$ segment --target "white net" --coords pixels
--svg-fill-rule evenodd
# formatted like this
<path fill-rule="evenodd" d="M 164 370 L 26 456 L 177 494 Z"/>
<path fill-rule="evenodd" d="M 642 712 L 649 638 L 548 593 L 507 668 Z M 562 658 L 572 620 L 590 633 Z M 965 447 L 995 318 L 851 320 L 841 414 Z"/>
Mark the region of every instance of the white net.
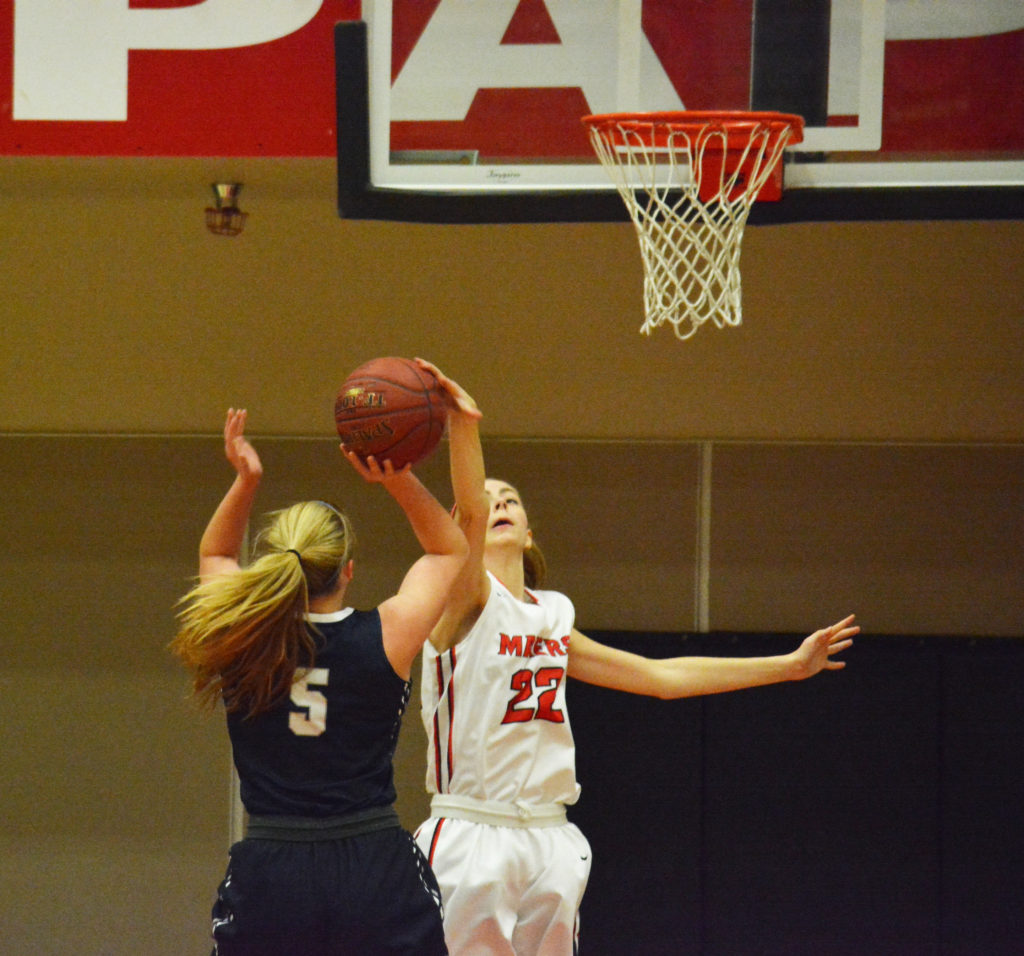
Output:
<path fill-rule="evenodd" d="M 621 115 L 585 117 L 593 147 L 626 204 L 638 235 L 644 270 L 644 335 L 665 322 L 671 323 L 678 338 L 687 339 L 709 318 L 718 328 L 739 325 L 742 318 L 740 260 L 742 236 L 751 206 L 762 188 L 777 171 L 784 147 L 801 139 L 802 119 L 784 114 L 743 114 L 744 119 L 698 114 Z"/>

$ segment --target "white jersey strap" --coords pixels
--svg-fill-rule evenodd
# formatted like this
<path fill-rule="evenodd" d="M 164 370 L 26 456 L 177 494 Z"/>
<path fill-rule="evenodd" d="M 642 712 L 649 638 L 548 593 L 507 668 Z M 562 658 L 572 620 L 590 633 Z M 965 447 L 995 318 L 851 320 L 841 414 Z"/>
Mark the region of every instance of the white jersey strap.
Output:
<path fill-rule="evenodd" d="M 487 825 L 519 828 L 560 826 L 567 823 L 566 807 L 562 804 L 531 804 L 521 801 L 510 803 L 481 800 L 465 796 L 450 794 L 435 794 L 431 800 L 431 816 L 463 819 Z"/>

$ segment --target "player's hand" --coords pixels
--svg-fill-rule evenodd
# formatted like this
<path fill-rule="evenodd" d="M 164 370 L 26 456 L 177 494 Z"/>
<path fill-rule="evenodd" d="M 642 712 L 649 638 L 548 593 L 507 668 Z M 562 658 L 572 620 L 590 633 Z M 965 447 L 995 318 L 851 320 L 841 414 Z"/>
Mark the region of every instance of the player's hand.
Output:
<path fill-rule="evenodd" d="M 257 482 L 262 476 L 263 472 L 262 464 L 254 448 L 244 435 L 247 418 L 247 409 L 228 409 L 224 429 L 225 455 L 240 477 Z"/>
<path fill-rule="evenodd" d="M 810 677 L 824 669 L 837 670 L 846 666 L 844 661 L 832 659 L 834 655 L 849 648 L 853 642 L 853 637 L 860 632 L 860 627 L 852 625 L 855 615 L 851 615 L 826 628 L 821 629 L 808 636 L 794 654 L 798 677 Z"/>
<path fill-rule="evenodd" d="M 396 472 L 390 459 L 386 459 L 381 463 L 372 455 L 363 458 L 342 443 L 340 447 L 343 454 L 352 466 L 367 482 L 385 484 L 410 472 L 412 466 L 408 463 Z"/>
<path fill-rule="evenodd" d="M 481 419 L 482 415 L 474 399 L 455 381 L 442 373 L 439 368 L 426 360 L 416 357 L 415 361 L 421 368 L 432 373 L 451 398 L 456 409 L 474 419 Z"/>

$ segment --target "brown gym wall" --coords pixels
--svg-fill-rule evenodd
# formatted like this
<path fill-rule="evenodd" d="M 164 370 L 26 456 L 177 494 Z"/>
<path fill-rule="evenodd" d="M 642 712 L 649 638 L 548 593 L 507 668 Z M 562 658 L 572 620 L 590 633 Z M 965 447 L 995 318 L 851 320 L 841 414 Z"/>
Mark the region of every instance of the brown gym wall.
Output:
<path fill-rule="evenodd" d="M 3 163 L 0 438 L 4 620 L 0 642 L 0 744 L 3 754 L 0 934 L 10 952 L 180 953 L 205 949 L 208 909 L 225 861 L 231 800 L 228 750 L 219 718 L 200 718 L 185 699 L 185 679 L 167 653 L 175 599 L 188 587 L 199 533 L 230 478 L 217 437 L 226 406 L 245 404 L 268 471 L 260 510 L 301 497 L 330 495 L 350 508 L 362 540 L 352 601 L 371 604 L 392 588 L 415 551 L 392 506 L 341 463 L 331 437 L 330 404 L 344 372 L 374 354 L 424 354 L 460 380 L 481 403 L 489 469 L 520 484 L 557 586 L 573 596 L 583 629 L 647 631 L 806 631 L 855 610 L 868 633 L 1003 636 L 1022 633 L 1024 419 L 1023 226 L 1017 222 L 807 224 L 749 229 L 743 256 L 745 324 L 677 343 L 668 331 L 641 338 L 639 255 L 630 225 L 432 226 L 339 221 L 333 207 L 333 162 L 232 160 L 250 218 L 244 234 L 231 241 L 206 234 L 201 213 L 222 161 L 11 159 Z M 399 753 L 400 811 L 411 827 L 425 812 L 419 715 L 409 713 Z M 447 493 L 443 451 L 422 473 L 439 494 Z"/>

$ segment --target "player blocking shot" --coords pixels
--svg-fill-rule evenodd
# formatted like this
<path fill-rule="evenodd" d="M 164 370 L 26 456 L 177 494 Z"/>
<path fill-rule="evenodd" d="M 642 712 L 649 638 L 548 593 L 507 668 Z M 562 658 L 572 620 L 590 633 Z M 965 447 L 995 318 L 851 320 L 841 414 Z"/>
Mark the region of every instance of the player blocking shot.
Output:
<path fill-rule="evenodd" d="M 215 955 L 365 956 L 368 952 L 425 956 L 446 954 L 439 889 L 426 861 L 396 815 L 392 761 L 403 714 L 408 702 L 412 664 L 443 610 L 467 555 L 466 539 L 450 515 L 410 470 L 343 448 L 348 461 L 368 483 L 381 486 L 403 512 L 424 553 L 409 568 L 396 592 L 372 610 L 357 610 L 346 604 L 346 591 L 354 575 L 353 530 L 345 513 L 326 501 L 303 501 L 269 515 L 250 564 L 242 566 L 243 540 L 264 468 L 245 432 L 247 412 L 229 410 L 224 429 L 224 448 L 236 477 L 205 528 L 199 547 L 199 583 L 183 598 L 179 630 L 171 645 L 190 673 L 196 696 L 211 707 L 222 702 L 248 823 L 245 837 L 233 846 L 211 915 Z M 452 488 L 459 508 L 475 508 L 482 469 L 476 404 L 457 384 L 444 377 Z"/>
<path fill-rule="evenodd" d="M 575 629 L 573 604 L 564 594 L 543 589 L 544 564 L 518 490 L 508 482 L 487 478 L 469 510 L 458 505 L 458 518 L 471 552 L 423 654 L 423 718 L 428 737 L 428 789 L 432 794 L 431 817 L 417 829 L 416 838 L 435 871 L 444 900 L 446 937 L 453 956 L 571 956 L 579 946 L 579 911 L 591 867 L 590 845 L 578 828 L 567 821 L 566 807 L 579 799 L 573 739 L 565 695 L 566 676 L 620 691 L 668 699 L 717 693 L 803 678 L 845 666 L 836 656 L 850 647 L 858 630 L 851 615 L 810 635 L 790 654 L 753 658 L 687 657 L 652 659 L 602 645 Z"/>

